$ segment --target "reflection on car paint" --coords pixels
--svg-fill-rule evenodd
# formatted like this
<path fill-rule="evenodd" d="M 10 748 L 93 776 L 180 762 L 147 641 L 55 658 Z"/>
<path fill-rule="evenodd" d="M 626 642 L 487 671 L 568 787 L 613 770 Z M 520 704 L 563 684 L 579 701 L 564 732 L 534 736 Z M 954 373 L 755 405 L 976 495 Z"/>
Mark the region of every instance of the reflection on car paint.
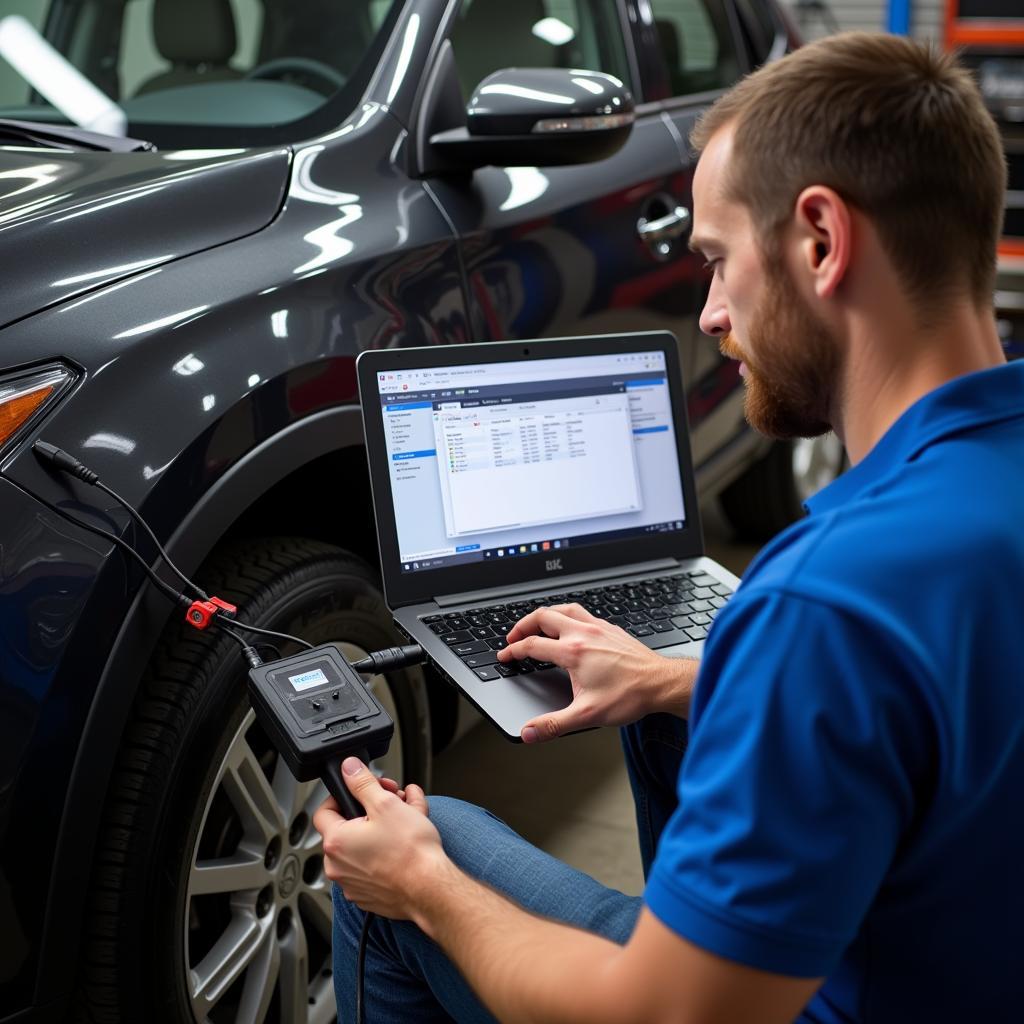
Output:
<path fill-rule="evenodd" d="M 133 327 L 114 335 L 115 340 L 138 336 L 164 328 L 183 324 L 197 318 L 210 308 L 209 303 L 174 313 L 165 316 Z"/>
<path fill-rule="evenodd" d="M 412 56 L 415 51 L 417 38 L 421 25 L 421 20 L 419 14 L 411 14 L 402 37 L 402 43 L 397 62 L 387 94 L 386 101 L 389 104 L 393 102 L 399 91 L 409 68 Z"/>
<path fill-rule="evenodd" d="M 100 448 L 128 455 L 136 449 L 136 442 L 130 438 L 117 434 L 106 432 L 99 432 L 91 435 L 82 442 L 82 447 L 88 449 Z"/>
<path fill-rule="evenodd" d="M 510 188 L 509 195 L 498 208 L 502 211 L 507 211 L 525 206 L 542 196 L 550 186 L 550 179 L 535 167 L 517 167 L 503 169 L 509 180 Z"/>
<path fill-rule="evenodd" d="M 46 163 L 0 172 L 0 182 L 25 180 L 30 183 L 6 192 L 0 192 L 0 200 L 7 199 L 52 184 L 58 180 L 60 165 L 55 163 Z"/>

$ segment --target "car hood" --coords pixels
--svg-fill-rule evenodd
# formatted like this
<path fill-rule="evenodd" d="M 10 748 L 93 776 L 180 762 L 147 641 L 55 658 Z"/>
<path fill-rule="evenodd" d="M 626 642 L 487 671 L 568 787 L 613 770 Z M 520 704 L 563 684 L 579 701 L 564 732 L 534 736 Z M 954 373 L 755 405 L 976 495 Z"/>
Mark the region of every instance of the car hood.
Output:
<path fill-rule="evenodd" d="M 280 209 L 288 180 L 290 153 L 287 149 L 252 151 L 182 151 L 162 153 L 102 153 L 7 146 L 0 147 L 0 265 L 3 269 L 0 296 L 0 327 L 60 302 L 181 257 L 253 233 L 268 224 Z"/>

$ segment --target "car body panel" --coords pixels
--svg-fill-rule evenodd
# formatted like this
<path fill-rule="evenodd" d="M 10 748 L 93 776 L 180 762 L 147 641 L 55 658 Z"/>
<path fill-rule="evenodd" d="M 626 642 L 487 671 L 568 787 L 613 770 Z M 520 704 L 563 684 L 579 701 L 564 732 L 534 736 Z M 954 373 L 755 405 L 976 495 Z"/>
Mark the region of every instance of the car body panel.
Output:
<path fill-rule="evenodd" d="M 653 203 L 665 203 L 685 192 L 676 149 L 659 116 L 638 120 L 629 142 L 617 154 L 598 164 L 569 168 L 481 168 L 467 187 L 437 180 L 430 185 L 462 239 L 470 297 L 489 340 L 663 328 L 673 329 L 685 342 L 695 331 L 694 307 L 698 274 L 692 253 L 660 261 L 637 235 L 637 223 Z"/>
<path fill-rule="evenodd" d="M 147 153 L 111 154 L 5 147 L 0 182 L 0 262 L 4 267 L 4 298 L 0 311 L 1 326 L 94 289 L 195 252 L 250 234 L 269 224 L 279 210 L 288 178 L 289 150 L 226 153 Z M 107 238 L 116 239 L 116 246 L 104 243 Z M 107 256 L 97 267 L 101 251 Z"/>
<path fill-rule="evenodd" d="M 336 431 L 335 448 L 360 443 L 354 361 L 362 348 L 467 341 L 461 273 L 452 231 L 421 183 L 398 179 L 389 157 L 405 132 L 385 110 L 371 104 L 357 112 L 346 139 L 362 159 L 330 159 L 323 143 L 298 148 L 281 214 L 267 230 L 142 273 L 15 323 L 4 331 L 5 359 L 18 366 L 44 354 L 72 357 L 83 379 L 39 428 L 37 434 L 84 460 L 141 510 L 161 538 L 171 536 L 233 466 L 262 445 L 284 444 L 287 429 L 348 406 L 347 429 Z M 18 689 L 19 746 L 7 750 L 6 779 L 21 779 L 15 809 L 0 791 L 0 882 L 21 901 L 14 918 L 34 951 L 18 973 L 0 979 L 0 1006 L 7 1007 L 39 967 L 38 1000 L 68 986 L 66 955 L 73 955 L 77 929 L 60 926 L 70 903 L 80 902 L 89 878 L 80 851 L 96 827 L 96 796 L 105 790 L 120 733 L 137 677 L 172 609 L 146 587 L 147 611 L 138 618 L 127 615 L 140 581 L 106 542 L 73 527 L 21 493 L 4 506 L 11 526 L 33 538 L 5 548 L 0 593 L 28 608 L 41 573 L 61 598 L 50 612 L 26 623 L 10 650 L 45 648 L 46 662 L 27 669 L 31 684 Z M 46 473 L 28 448 L 29 437 L 4 466 L 5 487 L 20 485 L 50 502 L 103 508 L 118 532 L 128 527 L 124 514 L 86 487 Z M 193 523 L 182 554 L 182 569 L 192 572 L 252 500 L 252 488 L 237 492 L 217 516 Z M 37 835 L 46 849 L 58 848 L 55 861 L 2 832 L 4 821 L 22 820 L 29 807 L 47 808 Z M 88 785 L 73 812 L 64 802 L 77 748 L 89 765 Z M 103 669 L 113 648 L 116 663 L 119 638 L 139 649 L 132 677 Z M 80 680 L 102 678 L 130 685 L 106 703 Z M 345 514 L 340 508 L 337 541 L 345 543 Z M 324 446 L 302 441 L 311 460 Z M 60 562 L 46 562 L 58 536 Z M 65 812 L 67 818 L 59 848 L 56 828 Z M 293 451 L 291 471 L 304 463 Z M 264 487 L 274 482 L 273 473 L 263 472 Z"/>
<path fill-rule="evenodd" d="M 28 447 L 37 436 L 68 450 L 138 507 L 184 571 L 191 574 L 262 492 L 331 453 L 348 450 L 362 458 L 353 360 L 362 349 L 669 327 L 683 342 L 684 376 L 699 378 L 689 397 L 696 446 L 707 427 L 724 438 L 716 451 L 753 436 L 721 410 L 740 396 L 739 381 L 697 358 L 695 317 L 705 277 L 682 239 L 669 259 L 660 258 L 635 233 L 654 200 L 689 205 L 692 160 L 683 153 L 675 120 L 659 108 L 642 109 L 631 140 L 611 159 L 570 169 L 483 168 L 467 178 L 416 178 L 407 171 L 423 84 L 456 0 L 408 0 L 359 107 L 340 126 L 315 139 L 240 153 L 73 154 L 0 147 L 0 168 L 33 182 L 25 168 L 55 162 L 58 181 L 12 200 L 53 201 L 0 223 L 0 248 L 6 244 L 3 366 L 14 368 L 62 358 L 80 374 L 76 385 L 0 465 L 0 604 L 4 605 L 0 741 L 0 1019 L 11 1020 L 48 1005 L 57 1013 L 70 996 L 100 809 L 138 680 L 173 610 L 106 541 L 69 524 L 31 495 L 79 513 L 133 538 L 126 514 L 83 484 L 46 473 Z M 324 493 L 341 496 L 333 541 L 352 546 L 343 488 L 329 479 Z M 638 68 L 651 61 L 631 52 Z"/>

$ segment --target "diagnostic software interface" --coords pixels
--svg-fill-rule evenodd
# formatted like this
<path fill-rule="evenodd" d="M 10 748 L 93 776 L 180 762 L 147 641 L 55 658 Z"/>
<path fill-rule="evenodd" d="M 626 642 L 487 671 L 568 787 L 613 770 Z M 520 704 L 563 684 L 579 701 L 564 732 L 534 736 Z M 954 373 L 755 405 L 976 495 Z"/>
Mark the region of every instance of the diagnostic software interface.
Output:
<path fill-rule="evenodd" d="M 618 539 L 636 534 L 683 529 L 686 519 L 663 352 L 572 357 L 385 372 L 377 374 L 402 571 L 415 572 L 488 559 L 507 558 Z"/>

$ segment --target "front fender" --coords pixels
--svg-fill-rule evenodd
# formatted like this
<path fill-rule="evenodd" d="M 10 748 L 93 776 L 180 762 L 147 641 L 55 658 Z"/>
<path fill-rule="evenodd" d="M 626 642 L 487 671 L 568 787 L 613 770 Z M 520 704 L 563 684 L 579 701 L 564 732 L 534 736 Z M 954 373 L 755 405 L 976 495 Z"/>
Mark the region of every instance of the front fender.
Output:
<path fill-rule="evenodd" d="M 132 603 L 118 633 L 101 676 L 79 744 L 61 817 L 44 925 L 36 997 L 38 1004 L 69 996 L 74 976 L 66 967 L 78 961 L 78 945 L 99 822 L 99 814 L 111 776 L 121 736 L 141 677 L 168 619 L 167 602 L 152 586 L 143 586 Z M 236 519 L 273 485 L 311 461 L 344 448 L 364 444 L 359 407 L 351 405 L 323 410 L 296 422 L 261 443 L 235 462 L 200 498 L 165 545 L 171 557 L 187 576 L 194 573 Z"/>

